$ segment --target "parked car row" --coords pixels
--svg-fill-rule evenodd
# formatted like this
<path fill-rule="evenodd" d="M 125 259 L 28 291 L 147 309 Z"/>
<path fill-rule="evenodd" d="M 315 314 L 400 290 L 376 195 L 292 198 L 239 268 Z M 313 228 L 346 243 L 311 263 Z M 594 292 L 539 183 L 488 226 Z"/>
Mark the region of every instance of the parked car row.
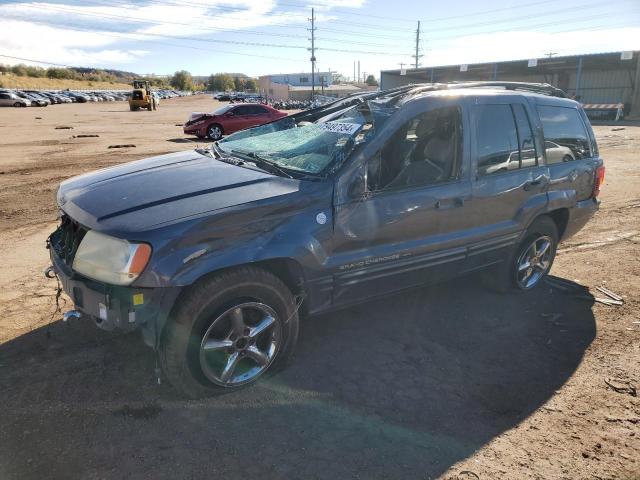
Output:
<path fill-rule="evenodd" d="M 186 91 L 170 90 L 162 89 L 154 91 L 160 99 L 167 99 L 171 98 L 189 96 L 195 93 L 190 91 Z"/>
<path fill-rule="evenodd" d="M 19 107 L 43 107 L 54 104 L 69 103 L 104 102 L 121 101 L 127 101 L 131 94 L 131 91 L 98 91 L 45 90 L 7 89 L 0 89 L 0 106 Z M 152 93 L 161 99 L 166 99 L 191 95 L 192 92 L 169 90 L 156 90 Z"/>
<path fill-rule="evenodd" d="M 108 101 L 125 101 L 128 97 L 128 92 L 114 91 L 74 91 L 64 90 L 60 91 L 52 90 L 18 90 L 0 89 L 0 106 L 25 107 L 31 106 L 36 107 L 45 107 L 52 104 L 73 103 L 99 102 Z"/>

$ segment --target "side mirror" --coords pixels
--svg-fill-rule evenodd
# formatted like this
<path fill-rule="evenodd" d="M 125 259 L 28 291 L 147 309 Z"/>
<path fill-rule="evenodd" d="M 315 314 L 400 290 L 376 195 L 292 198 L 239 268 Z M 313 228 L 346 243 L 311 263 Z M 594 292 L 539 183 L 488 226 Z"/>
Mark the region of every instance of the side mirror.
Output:
<path fill-rule="evenodd" d="M 226 117 L 230 117 L 234 116 L 234 113 L 230 111 L 231 112 L 227 112 L 225 115 Z"/>
<path fill-rule="evenodd" d="M 360 174 L 353 179 L 348 188 L 347 194 L 349 198 L 359 198 L 365 195 L 365 183 L 364 179 Z"/>

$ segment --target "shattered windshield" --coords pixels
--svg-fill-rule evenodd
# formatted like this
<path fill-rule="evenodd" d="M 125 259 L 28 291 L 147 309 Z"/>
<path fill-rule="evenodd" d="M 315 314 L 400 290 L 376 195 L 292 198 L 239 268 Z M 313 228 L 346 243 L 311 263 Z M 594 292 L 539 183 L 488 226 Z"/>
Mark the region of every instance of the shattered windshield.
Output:
<path fill-rule="evenodd" d="M 228 154 L 251 155 L 274 163 L 279 167 L 308 174 L 320 174 L 326 171 L 332 166 L 339 165 L 345 160 L 355 147 L 369 139 L 373 133 L 374 118 L 368 104 L 351 107 L 326 120 L 315 123 L 302 122 L 298 124 L 291 118 L 234 134 L 218 143 L 219 148 Z"/>

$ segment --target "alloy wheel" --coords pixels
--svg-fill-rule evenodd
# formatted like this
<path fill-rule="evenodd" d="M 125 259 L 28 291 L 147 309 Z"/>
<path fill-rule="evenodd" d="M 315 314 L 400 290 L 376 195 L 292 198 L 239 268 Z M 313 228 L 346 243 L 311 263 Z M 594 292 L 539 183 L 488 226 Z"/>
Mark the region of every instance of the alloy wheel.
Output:
<path fill-rule="evenodd" d="M 256 302 L 245 302 L 230 308 L 214 319 L 202 338 L 200 346 L 200 367 L 207 379 L 217 385 L 225 387 L 236 387 L 253 381 L 268 369 L 278 353 L 282 337 L 282 328 L 275 311 L 267 305 Z"/>
<path fill-rule="evenodd" d="M 535 286 L 549 270 L 551 265 L 553 239 L 545 234 L 534 239 L 522 252 L 518 258 L 516 265 L 516 281 L 519 288 L 525 290 L 529 289 Z"/>
<path fill-rule="evenodd" d="M 222 136 L 222 132 L 220 127 L 216 126 L 213 126 L 209 128 L 209 135 L 210 139 L 215 140 L 219 140 Z"/>

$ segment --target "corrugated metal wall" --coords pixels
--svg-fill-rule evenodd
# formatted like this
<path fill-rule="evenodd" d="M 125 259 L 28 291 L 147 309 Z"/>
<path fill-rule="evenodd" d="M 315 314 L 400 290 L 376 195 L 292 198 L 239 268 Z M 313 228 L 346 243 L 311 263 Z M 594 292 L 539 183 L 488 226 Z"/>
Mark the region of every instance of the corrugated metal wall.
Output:
<path fill-rule="evenodd" d="M 582 69 L 578 94 L 582 103 L 631 103 L 632 99 L 636 66 L 640 60 L 638 52 L 634 52 L 633 60 L 619 62 L 615 67 L 592 68 L 597 58 L 585 56 L 585 63 L 591 63 Z M 522 62 L 497 64 L 497 80 L 545 83 L 550 83 L 563 89 L 570 95 L 574 95 L 576 91 L 577 67 L 577 57 L 573 57 L 575 66 L 568 66 L 564 70 L 556 67 L 546 75 L 540 71 L 540 67 L 535 67 L 528 71 L 522 71 Z M 458 68 L 450 66 L 434 68 L 433 78 L 435 82 L 475 80 L 492 80 L 493 76 L 492 64 L 485 64 L 481 66 L 469 66 L 469 72 L 460 72 Z M 387 89 L 411 83 L 429 82 L 432 77 L 431 69 L 426 69 L 412 75 L 410 69 L 407 76 L 400 76 L 397 71 L 381 72 L 381 87 Z M 512 71 L 520 69 L 518 73 Z"/>
<path fill-rule="evenodd" d="M 578 94 L 582 103 L 627 103 L 631 102 L 633 76 L 635 72 L 631 70 L 587 70 L 582 72 L 580 79 L 580 83 Z M 576 86 L 577 72 L 575 72 L 570 75 L 569 90 L 570 95 L 575 93 Z"/>

